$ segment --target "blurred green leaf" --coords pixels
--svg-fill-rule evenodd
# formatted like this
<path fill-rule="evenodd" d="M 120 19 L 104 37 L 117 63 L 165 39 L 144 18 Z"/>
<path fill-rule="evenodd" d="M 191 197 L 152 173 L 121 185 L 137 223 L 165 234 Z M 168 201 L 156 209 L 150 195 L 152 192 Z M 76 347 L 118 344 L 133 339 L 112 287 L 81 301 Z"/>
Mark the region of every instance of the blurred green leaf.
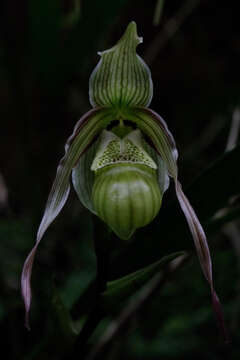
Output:
<path fill-rule="evenodd" d="M 120 303 L 128 298 L 134 294 L 138 290 L 147 282 L 168 263 L 176 258 L 185 254 L 184 252 L 177 252 L 164 257 L 158 261 L 148 266 L 137 271 L 127 275 L 121 278 L 107 283 L 107 287 L 106 291 L 102 294 L 101 298 L 103 306 L 107 308 L 115 305 Z"/>
<path fill-rule="evenodd" d="M 157 0 L 154 14 L 153 21 L 153 25 L 158 26 L 160 22 L 161 17 L 164 4 L 164 0 Z"/>
<path fill-rule="evenodd" d="M 216 218 L 211 219 L 206 225 L 207 231 L 210 233 L 212 233 L 216 232 L 220 228 L 227 223 L 231 222 L 235 220 L 240 219 L 240 207 L 238 207 L 231 210 L 226 212 L 220 216 Z"/>
<path fill-rule="evenodd" d="M 81 0 L 73 0 L 73 7 L 69 14 L 67 14 L 63 21 L 63 26 L 66 27 L 71 27 L 75 25 L 79 21 L 81 13 Z"/>
<path fill-rule="evenodd" d="M 56 288 L 54 286 L 53 290 L 52 301 L 53 314 L 54 313 L 56 320 L 59 326 L 60 331 L 61 330 L 65 337 L 70 338 L 70 339 L 75 337 L 76 336 L 78 332 L 76 328 L 75 327 L 70 314 L 68 310 L 62 300 Z"/>

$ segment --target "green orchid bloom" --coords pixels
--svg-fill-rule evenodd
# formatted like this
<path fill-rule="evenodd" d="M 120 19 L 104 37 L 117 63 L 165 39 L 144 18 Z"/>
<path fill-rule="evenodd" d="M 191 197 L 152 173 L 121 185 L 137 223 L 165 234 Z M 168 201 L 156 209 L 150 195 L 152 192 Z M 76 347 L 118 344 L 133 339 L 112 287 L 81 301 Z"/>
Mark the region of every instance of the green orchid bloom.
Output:
<path fill-rule="evenodd" d="M 158 214 L 164 193 L 168 187 L 170 177 L 174 181 L 177 198 L 185 216 L 194 241 L 203 273 L 210 286 L 213 304 L 220 325 L 224 330 L 224 323 L 220 303 L 213 285 L 211 259 L 205 233 L 193 209 L 185 195 L 178 179 L 177 159 L 178 155 L 174 139 L 163 119 L 155 112 L 149 108 L 153 92 L 153 87 L 150 70 L 144 62 L 136 53 L 136 46 L 143 41 L 137 34 L 135 22 L 131 22 L 122 37 L 114 47 L 100 53 L 101 59 L 90 77 L 89 90 L 90 102 L 93 108 L 83 116 L 76 125 L 72 135 L 68 140 L 65 147 L 65 154 L 58 165 L 56 177 L 51 190 L 37 235 L 36 243 L 25 262 L 22 274 L 22 293 L 25 304 L 27 324 L 31 301 L 31 290 L 30 281 L 33 262 L 37 248 L 46 230 L 62 209 L 69 195 L 71 173 L 73 185 L 82 204 L 99 217 L 122 239 L 129 239 L 137 228 L 147 225 Z"/>

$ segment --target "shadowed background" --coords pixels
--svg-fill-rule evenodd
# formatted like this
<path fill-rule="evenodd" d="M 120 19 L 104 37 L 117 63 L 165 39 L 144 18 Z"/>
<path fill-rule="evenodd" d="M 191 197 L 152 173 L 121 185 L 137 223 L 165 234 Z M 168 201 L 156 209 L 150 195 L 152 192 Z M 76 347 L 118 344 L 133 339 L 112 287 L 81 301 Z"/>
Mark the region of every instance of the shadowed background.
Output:
<path fill-rule="evenodd" d="M 123 244 L 114 238 L 114 254 L 108 276 L 113 279 L 150 264 L 163 256 L 176 251 L 187 250 L 193 255 L 150 300 L 137 315 L 133 316 L 122 336 L 113 344 L 109 359 L 205 359 L 239 359 L 240 286 L 239 282 L 240 250 L 239 196 L 240 190 L 239 147 L 224 157 L 227 145 L 229 151 L 237 145 L 240 99 L 240 36 L 239 15 L 236 2 L 197 0 L 172 1 L 140 0 L 96 1 L 65 0 L 5 1 L 0 4 L 0 279 L 0 325 L 2 353 L 6 350 L 8 359 L 37 359 L 49 338 L 55 321 L 51 305 L 52 292 L 57 289 L 66 307 L 76 314 L 79 298 L 96 275 L 96 262 L 93 243 L 94 219 L 81 205 L 73 191 L 63 211 L 47 232 L 39 249 L 33 273 L 33 304 L 31 314 L 31 333 L 24 329 L 24 311 L 19 286 L 22 265 L 34 242 L 36 232 L 55 173 L 58 162 L 63 155 L 65 142 L 77 121 L 90 107 L 88 99 L 88 79 L 99 58 L 97 52 L 111 47 L 121 36 L 131 19 L 137 22 L 139 35 L 145 40 L 138 48 L 138 52 L 151 68 L 154 87 L 154 95 L 151 107 L 165 119 L 176 140 L 179 153 L 180 179 L 207 230 L 213 259 L 215 284 L 222 301 L 228 326 L 232 337 L 232 344 L 226 348 L 219 338 L 211 307 L 209 289 L 202 276 L 184 218 L 180 211 L 172 188 L 165 194 L 162 208 L 154 223 L 137 231 L 131 244 Z M 45 353 L 45 359 L 60 359 L 67 354 L 56 354 L 57 343 L 52 335 L 52 353 Z M 95 342 L 109 319 L 105 319 L 89 341 Z M 158 19 L 156 7 L 163 4 L 159 25 L 153 25 Z"/>

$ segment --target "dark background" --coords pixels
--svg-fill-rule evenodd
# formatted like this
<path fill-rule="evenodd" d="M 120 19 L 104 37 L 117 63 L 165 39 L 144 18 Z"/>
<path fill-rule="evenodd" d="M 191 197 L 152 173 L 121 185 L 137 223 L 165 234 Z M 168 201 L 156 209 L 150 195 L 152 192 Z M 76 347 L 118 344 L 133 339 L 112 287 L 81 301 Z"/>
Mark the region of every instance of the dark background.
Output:
<path fill-rule="evenodd" d="M 64 144 L 76 122 L 90 107 L 88 99 L 88 79 L 98 60 L 97 51 L 109 48 L 118 40 L 131 20 L 136 20 L 139 35 L 145 40 L 138 48 L 138 52 L 150 66 L 154 85 L 154 95 L 151 107 L 165 119 L 176 140 L 179 152 L 179 168 L 181 181 L 207 230 L 213 260 L 215 284 L 222 302 L 232 339 L 231 346 L 225 347 L 219 335 L 212 311 L 208 285 L 203 278 L 186 224 L 177 204 L 172 186 L 165 196 L 162 208 L 157 218 L 152 224 L 137 232 L 131 243 L 119 246 L 109 271 L 109 278 L 114 278 L 147 265 L 172 252 L 186 250 L 192 253 L 191 258 L 131 321 L 124 336 L 114 344 L 109 358 L 144 359 L 238 359 L 240 354 L 239 336 L 240 306 L 239 266 L 240 262 L 239 189 L 240 173 L 239 148 L 228 158 L 223 158 L 233 120 L 237 118 L 237 110 L 240 105 L 240 31 L 237 1 L 205 0 L 165 1 L 159 26 L 153 26 L 156 0 L 80 1 L 40 0 L 19 2 L 4 0 L 0 6 L 0 246 L 0 325 L 1 353 L 7 352 L 6 359 L 49 359 L 39 355 L 44 348 L 52 321 L 50 300 L 53 282 L 68 309 L 74 305 L 95 276 L 96 268 L 93 241 L 94 232 L 93 217 L 81 206 L 73 190 L 64 209 L 45 236 L 39 250 L 33 272 L 33 304 L 31 312 L 31 333 L 24 328 L 24 312 L 19 285 L 22 265 L 33 243 L 58 162 L 64 151 Z M 106 318 L 90 341 L 95 342 L 107 322 Z M 220 211 L 224 221 L 214 222 L 213 216 Z M 61 355 L 54 354 L 48 358 L 61 359 Z M 210 167 L 220 157 L 217 167 Z"/>

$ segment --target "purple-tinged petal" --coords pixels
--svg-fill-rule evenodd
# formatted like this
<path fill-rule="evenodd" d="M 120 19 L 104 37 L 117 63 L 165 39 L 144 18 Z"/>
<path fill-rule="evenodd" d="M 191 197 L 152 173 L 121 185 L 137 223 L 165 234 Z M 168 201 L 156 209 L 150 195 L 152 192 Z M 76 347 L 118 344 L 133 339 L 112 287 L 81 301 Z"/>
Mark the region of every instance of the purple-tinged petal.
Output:
<path fill-rule="evenodd" d="M 29 313 L 31 302 L 31 287 L 30 282 L 33 262 L 37 248 L 45 232 L 49 226 L 57 216 L 63 207 L 69 195 L 70 187 L 69 177 L 73 168 L 76 164 L 79 158 L 100 131 L 104 127 L 114 118 L 111 110 L 107 109 L 93 109 L 84 115 L 75 126 L 73 133 L 68 140 L 65 147 L 65 155 L 61 160 L 57 169 L 57 174 L 48 198 L 44 214 L 38 230 L 37 237 L 35 245 L 29 254 L 24 264 L 21 280 L 22 295 L 24 300 L 26 313 L 26 327 L 29 328 Z"/>
<path fill-rule="evenodd" d="M 212 264 L 211 257 L 205 233 L 197 217 L 195 212 L 186 196 L 183 191 L 180 183 L 176 178 L 175 183 L 176 192 L 179 203 L 187 221 L 190 230 L 193 238 L 202 270 L 210 286 L 212 298 L 212 303 L 217 319 L 219 327 L 224 336 L 225 341 L 229 343 L 229 338 L 228 333 L 225 326 L 224 321 L 222 308 L 218 297 L 214 288 L 212 274 Z"/>
<path fill-rule="evenodd" d="M 204 274 L 210 285 L 212 290 L 212 266 L 210 254 L 205 234 L 203 229 L 197 217 L 195 212 L 192 207 L 187 198 L 183 192 L 180 182 L 176 180 L 175 186 L 178 199 L 182 210 L 185 216 L 190 230 L 192 234 L 201 266 Z"/>
<path fill-rule="evenodd" d="M 167 126 L 165 122 L 157 113 L 152 110 L 148 108 L 142 108 L 132 108 L 126 109 L 124 114 L 125 118 L 137 124 L 137 126 L 149 139 L 156 151 L 162 158 L 165 163 L 166 163 L 169 176 L 173 177 L 173 178 L 177 177 L 178 170 L 176 161 L 178 156 L 178 154 L 176 146 L 175 141 Z"/>
<path fill-rule="evenodd" d="M 147 108 L 137 108 L 133 109 L 128 109 L 126 115 L 128 119 L 136 123 L 137 125 L 150 140 L 156 150 L 165 162 L 170 176 L 172 177 L 175 183 L 175 187 L 178 200 L 185 216 L 195 244 L 202 270 L 210 286 L 211 290 L 213 307 L 218 320 L 219 325 L 227 343 L 228 341 L 227 331 L 224 324 L 223 313 L 220 302 L 214 288 L 212 274 L 212 266 L 210 253 L 205 233 L 189 201 L 183 192 L 181 185 L 178 180 L 177 151 L 174 139 L 172 135 L 168 129 L 166 124 L 162 118 L 158 114 L 152 110 Z"/>

